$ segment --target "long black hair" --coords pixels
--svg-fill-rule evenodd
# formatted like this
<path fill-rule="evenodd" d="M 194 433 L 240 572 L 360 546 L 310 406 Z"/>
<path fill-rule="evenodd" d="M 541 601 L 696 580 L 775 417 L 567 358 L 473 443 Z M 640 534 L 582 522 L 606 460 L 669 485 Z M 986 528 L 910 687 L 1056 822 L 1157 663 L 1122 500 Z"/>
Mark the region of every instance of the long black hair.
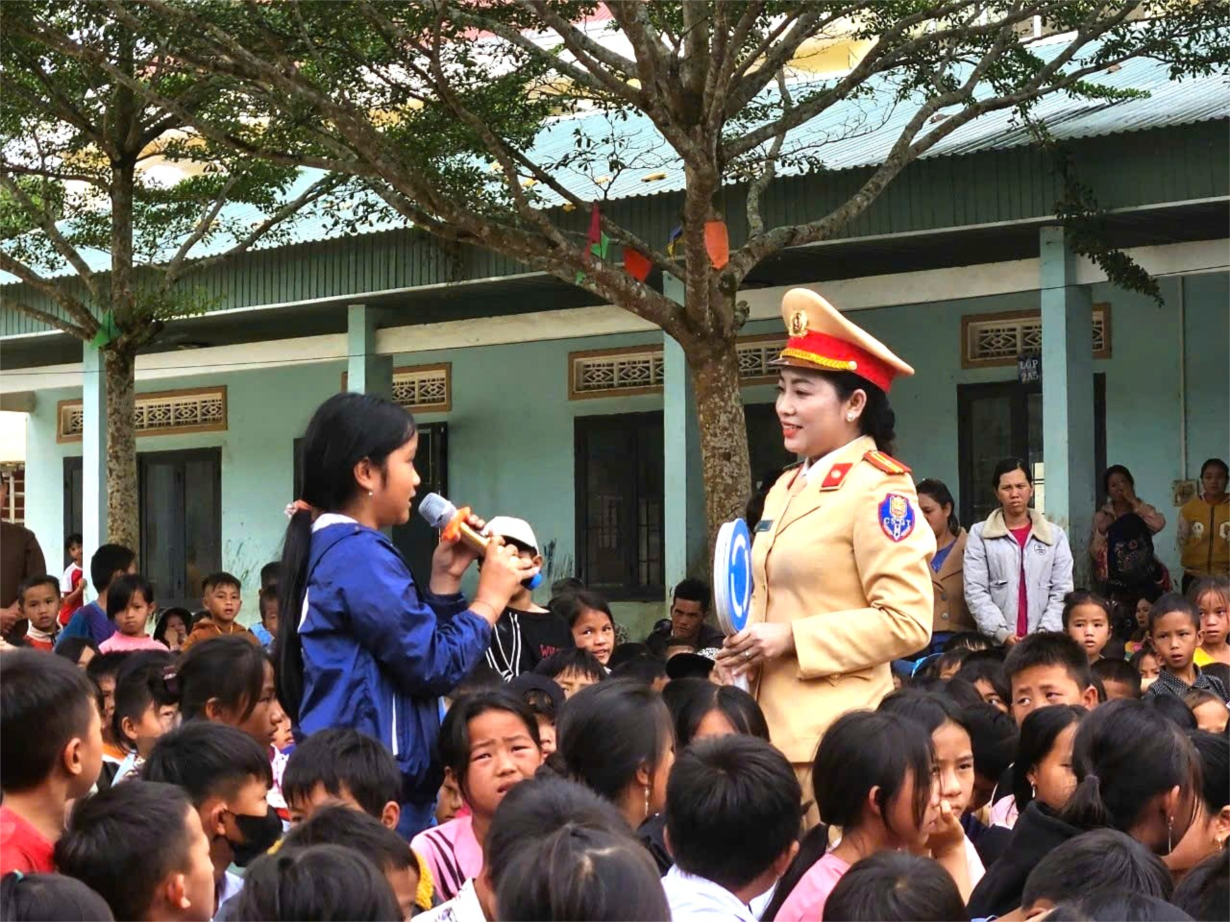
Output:
<path fill-rule="evenodd" d="M 441 764 L 451 769 L 458 786 L 468 803 L 467 769 L 471 761 L 471 745 L 469 722 L 492 710 L 508 713 L 520 719 L 537 748 L 541 748 L 538 723 L 530 706 L 504 686 L 464 695 L 454 700 L 442 723 L 437 745 Z"/>
<path fill-rule="evenodd" d="M 921 481 L 916 485 L 916 492 L 920 495 L 927 495 L 942 508 L 946 505 L 952 508 L 948 518 L 948 529 L 954 537 L 960 533 L 960 523 L 956 511 L 955 501 L 948 487 L 938 479 L 929 478 Z"/>
<path fill-rule="evenodd" d="M 661 692 L 674 720 L 677 745 L 681 750 L 692 742 L 705 716 L 714 710 L 721 713 L 738 734 L 754 736 L 769 742 L 769 729 L 762 710 L 752 696 L 736 686 L 717 686 L 705 678 L 685 678 L 672 681 Z"/>
<path fill-rule="evenodd" d="M 970 919 L 970 915 L 951 876 L 934 860 L 906 853 L 888 851 L 874 854 L 855 863 L 842 877 L 825 903 L 825 917 L 855 922 L 951 922 Z"/>
<path fill-rule="evenodd" d="M 618 803 L 623 791 L 634 781 L 638 769 L 645 767 L 651 774 L 660 762 L 666 748 L 674 743 L 674 731 L 670 714 L 660 695 L 650 687 L 628 679 L 617 679 L 584 688 L 564 704 L 557 727 L 557 755 L 570 779 L 584 784 L 610 801 Z"/>
<path fill-rule="evenodd" d="M 312 509 L 296 509 L 287 527 L 280 567 L 279 604 L 283 616 L 279 627 L 277 685 L 278 698 L 292 722 L 298 722 L 303 690 L 303 665 L 298 623 L 307 581 L 312 524 L 315 513 L 335 512 L 345 507 L 359 488 L 354 475 L 354 467 L 365 459 L 383 470 L 388 456 L 415 436 L 416 426 L 411 413 L 389 400 L 371 395 L 344 393 L 332 396 L 315 411 L 303 438 L 301 455 L 302 491 L 299 498 Z"/>
<path fill-rule="evenodd" d="M 1088 715 L 1083 707 L 1071 705 L 1054 705 L 1032 711 L 1021 724 L 1017 756 L 1012 767 L 1012 787 L 1017 809 L 1022 812 L 1034 796 L 1033 785 L 1028 778 L 1028 773 L 1035 769 L 1051 751 L 1059 735 L 1070 726 L 1078 724 Z"/>
<path fill-rule="evenodd" d="M 874 787 L 886 827 L 890 805 L 904 790 L 912 777 L 914 781 L 912 813 L 915 824 L 923 822 L 930 797 L 934 752 L 929 732 L 920 725 L 894 712 L 857 710 L 844 714 L 822 736 L 812 767 L 812 787 L 821 822 L 807 833 L 795 858 L 779 882 L 773 899 L 761 917 L 767 920 L 775 919 L 783 904 L 808 871 L 828 850 L 828 825 L 837 825 L 848 831 L 862 821 L 868 794 Z"/>
<path fill-rule="evenodd" d="M 1063 820 L 1082 829 L 1110 827 L 1126 832 L 1134 826 L 1152 798 L 1177 786 L 1183 791 L 1198 795 L 1190 799 L 1195 808 L 1203 784 L 1200 759 L 1184 731 L 1140 699 L 1120 699 L 1100 706 L 1082 721 L 1074 742 L 1073 767 L 1078 783 L 1062 815 Z M 1186 830 L 1191 820 L 1189 816 L 1181 829 Z"/>

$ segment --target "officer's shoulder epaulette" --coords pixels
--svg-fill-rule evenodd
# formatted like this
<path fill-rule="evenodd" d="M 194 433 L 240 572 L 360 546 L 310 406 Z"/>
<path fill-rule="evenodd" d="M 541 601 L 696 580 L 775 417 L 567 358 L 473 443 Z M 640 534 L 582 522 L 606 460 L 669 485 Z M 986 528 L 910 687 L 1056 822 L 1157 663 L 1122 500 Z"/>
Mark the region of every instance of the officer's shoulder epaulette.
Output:
<path fill-rule="evenodd" d="M 888 474 L 901 475 L 910 473 L 912 469 L 883 452 L 876 450 L 865 452 L 864 459 L 880 470 Z"/>

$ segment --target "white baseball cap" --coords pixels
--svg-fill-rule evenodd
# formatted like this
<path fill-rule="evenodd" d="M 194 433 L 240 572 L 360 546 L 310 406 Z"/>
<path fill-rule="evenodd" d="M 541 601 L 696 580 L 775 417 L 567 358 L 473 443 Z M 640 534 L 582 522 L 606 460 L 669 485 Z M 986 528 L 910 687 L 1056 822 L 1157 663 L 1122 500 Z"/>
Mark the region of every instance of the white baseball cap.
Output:
<path fill-rule="evenodd" d="M 498 535 L 506 539 L 514 541 L 531 549 L 535 554 L 539 553 L 539 546 L 535 535 L 529 523 L 522 519 L 504 516 L 498 516 L 490 519 L 484 532 L 490 535 Z"/>

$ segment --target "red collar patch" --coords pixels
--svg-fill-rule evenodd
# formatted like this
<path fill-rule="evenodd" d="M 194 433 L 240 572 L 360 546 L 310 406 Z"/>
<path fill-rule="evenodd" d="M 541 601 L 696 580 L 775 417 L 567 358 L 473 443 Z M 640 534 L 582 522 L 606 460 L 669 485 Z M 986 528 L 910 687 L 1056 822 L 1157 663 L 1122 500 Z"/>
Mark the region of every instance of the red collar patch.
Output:
<path fill-rule="evenodd" d="M 821 485 L 821 489 L 835 489 L 840 487 L 848 473 L 854 465 L 850 463 L 840 463 L 834 465 L 827 473 Z"/>

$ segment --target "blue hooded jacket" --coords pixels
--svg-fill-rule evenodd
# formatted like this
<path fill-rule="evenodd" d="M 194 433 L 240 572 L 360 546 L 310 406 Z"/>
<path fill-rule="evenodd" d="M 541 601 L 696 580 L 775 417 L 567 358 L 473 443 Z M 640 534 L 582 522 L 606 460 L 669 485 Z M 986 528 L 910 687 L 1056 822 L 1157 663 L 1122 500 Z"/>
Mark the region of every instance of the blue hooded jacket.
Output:
<path fill-rule="evenodd" d="M 312 533 L 306 588 L 299 626 L 305 678 L 297 734 L 304 736 L 328 727 L 350 726 L 382 742 L 392 753 L 403 775 L 403 803 L 430 804 L 437 795 L 444 772 L 433 755 L 440 727 L 439 700 L 472 671 L 488 649 L 491 628 L 486 620 L 466 609 L 462 595 L 438 596 L 418 587 L 401 555 L 386 535 L 345 519 Z"/>

